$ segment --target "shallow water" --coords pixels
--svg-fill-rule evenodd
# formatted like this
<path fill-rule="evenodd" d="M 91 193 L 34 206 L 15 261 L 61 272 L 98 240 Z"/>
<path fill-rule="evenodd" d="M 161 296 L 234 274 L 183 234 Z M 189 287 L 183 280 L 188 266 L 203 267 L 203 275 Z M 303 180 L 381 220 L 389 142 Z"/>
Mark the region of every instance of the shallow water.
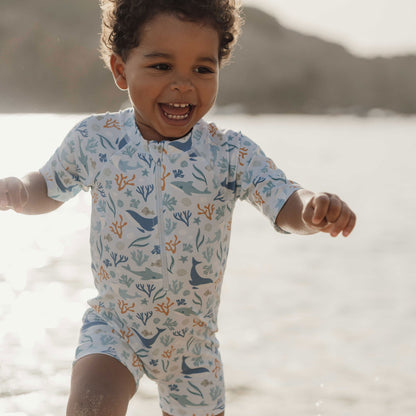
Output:
<path fill-rule="evenodd" d="M 238 204 L 234 218 L 232 242 L 220 313 L 220 337 L 227 384 L 227 415 L 361 416 L 414 415 L 416 411 L 416 256 L 416 195 L 416 118 L 384 118 L 273 116 L 216 116 L 219 125 L 241 130 L 260 144 L 290 178 L 313 190 L 337 192 L 356 210 L 359 220 L 355 232 L 347 239 L 317 235 L 305 237 L 275 235 L 267 220 L 246 204 Z M 11 416 L 64 415 L 69 385 L 70 369 L 85 301 L 94 295 L 89 269 L 88 226 L 89 198 L 84 193 L 52 214 L 36 217 L 25 217 L 10 213 L 0 213 L 0 266 L 0 414 Z M 0 155 L 0 176 L 19 175 L 42 165 L 70 127 L 82 117 L 78 115 L 0 115 L 0 123 L 4 126 L 3 149 Z M 159 415 L 156 387 L 149 381 L 144 381 L 127 415 Z"/>

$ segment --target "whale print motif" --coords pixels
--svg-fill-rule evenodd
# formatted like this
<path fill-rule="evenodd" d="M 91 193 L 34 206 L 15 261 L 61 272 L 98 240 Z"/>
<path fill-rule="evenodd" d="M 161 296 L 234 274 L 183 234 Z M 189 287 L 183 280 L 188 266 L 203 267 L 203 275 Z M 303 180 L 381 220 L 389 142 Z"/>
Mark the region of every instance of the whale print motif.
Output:
<path fill-rule="evenodd" d="M 194 258 L 192 258 L 192 266 L 190 274 L 191 278 L 192 279 L 188 282 L 193 286 L 197 286 L 206 284 L 214 282 L 212 280 L 212 279 L 202 277 L 202 276 L 197 273 L 196 267 L 197 265 L 203 263 L 199 261 L 198 261 Z"/>
<path fill-rule="evenodd" d="M 88 302 L 97 317 L 84 321 L 83 334 L 84 343 L 78 349 L 80 354 L 90 349 L 102 348 L 102 352 L 118 357 L 139 378 L 144 374 L 157 381 L 163 394 L 161 402 L 164 411 L 171 414 L 180 414 L 177 409 L 191 407 L 195 415 L 218 414 L 224 407 L 224 393 L 222 367 L 216 338 L 218 309 L 221 289 L 229 247 L 232 213 L 237 200 L 247 200 L 274 223 L 276 216 L 291 194 L 300 187 L 287 179 L 255 143 L 240 133 L 219 130 L 216 126 L 201 120 L 187 136 L 173 141 L 152 142 L 144 140 L 135 123 L 133 109 L 88 117 L 72 129 L 46 165 L 40 170 L 46 181 L 50 198 L 62 201 L 69 200 L 81 190 L 90 190 L 92 199 L 91 238 L 92 273 L 98 294 Z M 106 333 L 104 323 L 111 329 Z"/>
<path fill-rule="evenodd" d="M 189 375 L 193 374 L 209 372 L 209 369 L 202 367 L 194 368 L 190 368 L 186 363 L 186 359 L 189 357 L 183 356 L 182 359 L 182 374 Z"/>
<path fill-rule="evenodd" d="M 156 341 L 160 334 L 166 330 L 166 328 L 160 329 L 161 328 L 157 328 L 156 327 L 157 331 L 156 335 L 149 339 L 144 338 L 140 333 L 133 328 L 133 330 L 140 339 L 144 347 L 150 349 Z"/>
<path fill-rule="evenodd" d="M 150 218 L 146 218 L 131 210 L 127 210 L 126 212 L 141 226 L 137 228 L 142 232 L 149 231 L 153 231 L 158 222 L 158 217 Z"/>

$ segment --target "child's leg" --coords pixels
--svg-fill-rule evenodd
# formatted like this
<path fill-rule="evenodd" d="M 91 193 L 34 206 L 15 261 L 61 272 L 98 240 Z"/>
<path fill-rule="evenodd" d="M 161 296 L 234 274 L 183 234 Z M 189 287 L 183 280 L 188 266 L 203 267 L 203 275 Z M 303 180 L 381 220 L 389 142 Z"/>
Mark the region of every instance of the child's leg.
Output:
<path fill-rule="evenodd" d="M 116 359 L 106 355 L 100 354 L 93 354 L 84 357 L 77 361 L 73 368 L 71 384 L 71 390 L 67 410 L 67 416 L 123 416 L 126 414 L 129 401 L 136 392 L 136 384 L 134 378 L 128 369 Z"/>

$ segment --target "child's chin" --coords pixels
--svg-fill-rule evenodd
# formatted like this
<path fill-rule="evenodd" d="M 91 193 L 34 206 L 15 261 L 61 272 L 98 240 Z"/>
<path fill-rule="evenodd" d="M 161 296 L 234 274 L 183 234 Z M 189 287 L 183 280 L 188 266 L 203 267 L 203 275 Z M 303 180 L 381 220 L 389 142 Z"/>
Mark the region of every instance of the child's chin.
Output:
<path fill-rule="evenodd" d="M 193 128 L 195 124 L 196 123 L 186 123 L 188 124 L 178 126 L 174 126 L 170 125 L 165 127 L 162 132 L 161 130 L 159 133 L 162 137 L 165 137 L 172 140 L 179 139 L 187 135 Z"/>
<path fill-rule="evenodd" d="M 173 134 L 169 134 L 165 136 L 168 140 L 175 140 L 180 139 L 188 135 L 191 130 L 192 130 L 193 126 L 189 127 L 191 128 L 186 129 L 182 132 L 179 133 L 177 132 Z"/>

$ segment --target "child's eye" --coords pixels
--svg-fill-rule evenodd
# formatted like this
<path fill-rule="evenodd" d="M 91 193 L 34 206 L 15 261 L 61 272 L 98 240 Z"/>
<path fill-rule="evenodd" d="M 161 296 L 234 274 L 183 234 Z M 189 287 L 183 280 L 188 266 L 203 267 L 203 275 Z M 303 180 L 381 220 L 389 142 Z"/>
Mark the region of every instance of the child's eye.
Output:
<path fill-rule="evenodd" d="M 170 69 L 171 68 L 170 65 L 162 63 L 161 64 L 157 64 L 150 66 L 153 68 L 157 70 L 164 71 L 166 71 Z"/>
<path fill-rule="evenodd" d="M 211 68 L 203 66 L 200 66 L 196 68 L 195 71 L 200 74 L 211 74 L 215 72 Z"/>

